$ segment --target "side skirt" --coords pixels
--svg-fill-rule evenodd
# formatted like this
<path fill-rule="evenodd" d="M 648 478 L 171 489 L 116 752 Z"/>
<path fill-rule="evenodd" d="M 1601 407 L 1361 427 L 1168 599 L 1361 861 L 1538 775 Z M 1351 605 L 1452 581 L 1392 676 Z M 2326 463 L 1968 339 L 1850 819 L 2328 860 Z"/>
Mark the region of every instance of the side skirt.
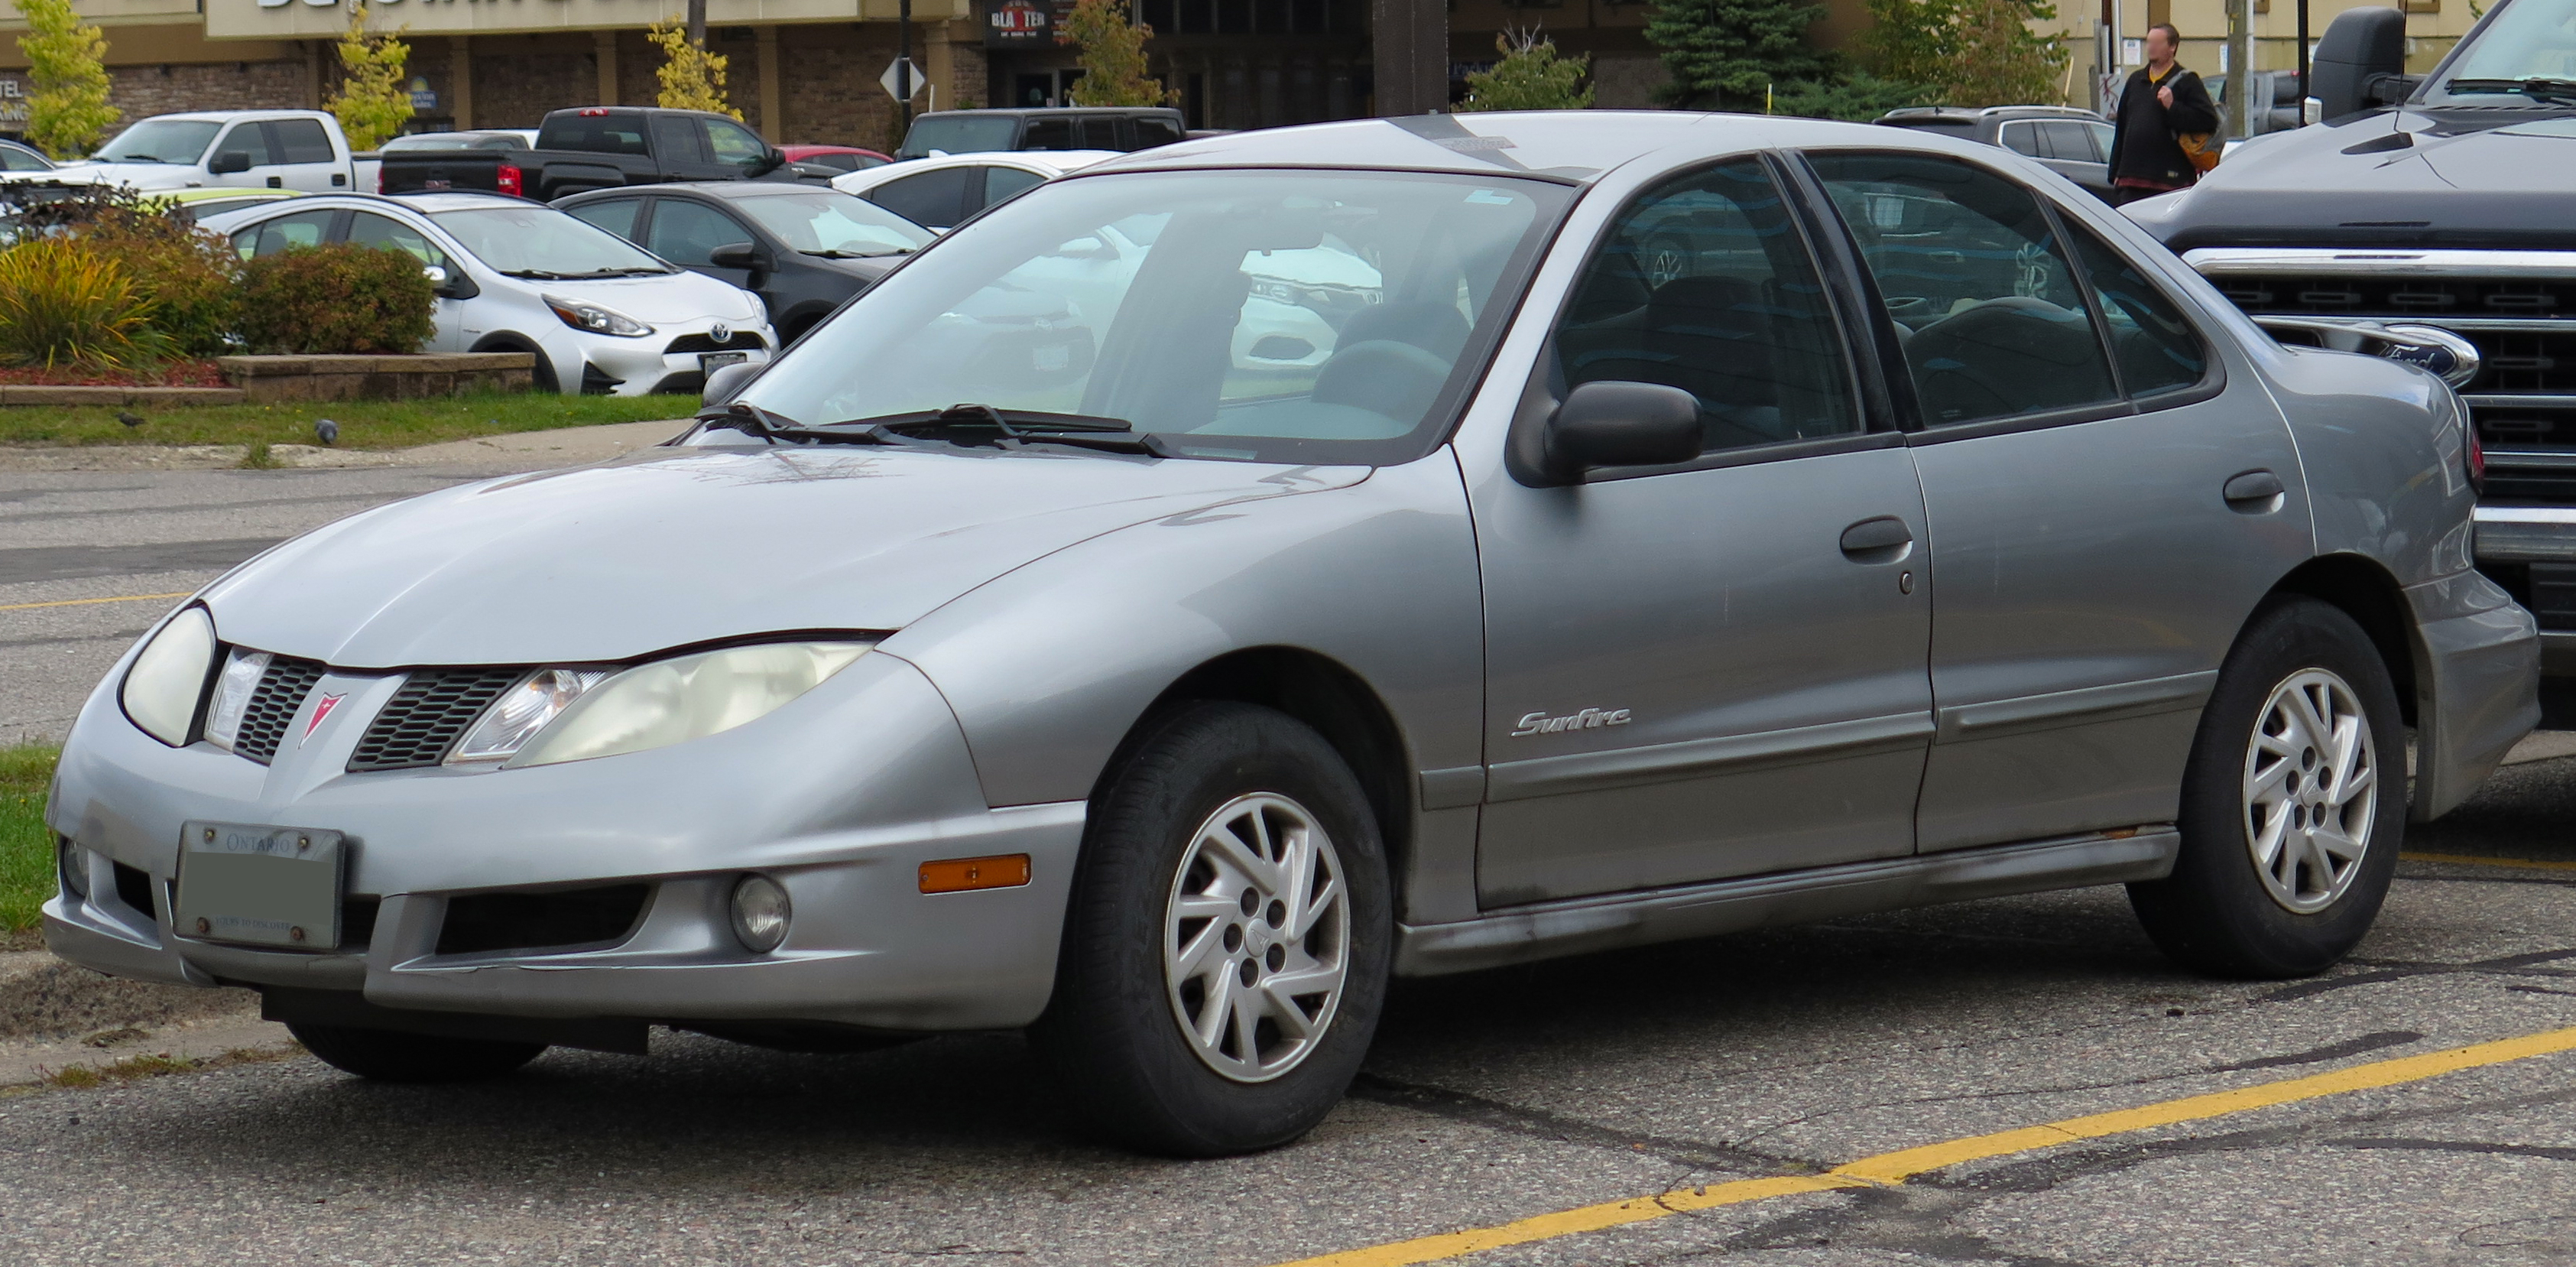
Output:
<path fill-rule="evenodd" d="M 1590 897 L 1501 909 L 1468 921 L 1421 926 L 1399 925 L 1395 970 L 1398 976 L 1437 976 L 1569 955 L 1887 910 L 1989 897 L 2165 878 L 2172 867 L 2181 842 L 2170 824 L 2159 824 L 2120 834 L 2092 834 L 1729 880 L 1680 888 Z"/>

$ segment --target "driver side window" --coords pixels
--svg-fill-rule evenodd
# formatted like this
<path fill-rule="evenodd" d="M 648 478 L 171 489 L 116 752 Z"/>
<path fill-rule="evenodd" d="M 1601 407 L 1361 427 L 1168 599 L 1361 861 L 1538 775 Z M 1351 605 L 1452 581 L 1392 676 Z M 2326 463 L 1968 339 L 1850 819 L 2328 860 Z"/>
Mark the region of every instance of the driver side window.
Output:
<path fill-rule="evenodd" d="M 769 154 L 768 146 L 744 127 L 718 120 L 703 120 L 708 146 L 715 162 L 748 170 L 765 158 Z"/>
<path fill-rule="evenodd" d="M 1562 391 L 1593 381 L 1632 381 L 1682 388 L 1700 402 L 1704 452 L 1853 433 L 1863 429 L 1840 331 L 1809 252 L 1768 172 L 1756 161 L 1738 161 L 1683 177 L 1639 196 L 1610 229 L 1556 329 L 1556 351 Z"/>
<path fill-rule="evenodd" d="M 2009 180 L 1966 164 L 1922 154 L 1816 154 L 1809 158 L 1848 227 L 1894 321 L 1927 426 L 1941 427 L 2118 401 L 2118 393 L 2080 283 L 2034 194 Z"/>

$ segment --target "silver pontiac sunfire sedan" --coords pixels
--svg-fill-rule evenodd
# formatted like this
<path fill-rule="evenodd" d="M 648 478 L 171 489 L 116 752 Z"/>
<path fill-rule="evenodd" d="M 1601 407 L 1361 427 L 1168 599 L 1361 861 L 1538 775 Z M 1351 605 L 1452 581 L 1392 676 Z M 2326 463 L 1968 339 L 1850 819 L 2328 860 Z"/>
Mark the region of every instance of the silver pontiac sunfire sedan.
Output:
<path fill-rule="evenodd" d="M 1390 980 L 1904 905 L 2121 882 L 2159 946 L 2203 972 L 2313 974 L 2356 944 L 2388 889 L 2404 823 L 2457 805 L 2536 720 L 2534 621 L 2469 567 L 2475 453 L 2451 389 L 2414 364 L 2278 344 L 2118 214 L 2010 152 L 1890 129 L 1719 115 L 1570 112 L 1367 121 L 1234 135 L 1123 156 L 1004 204 L 910 260 L 671 445 L 586 468 L 473 484 L 351 517 L 245 563 L 161 623 L 101 683 L 70 736 L 49 810 L 63 872 L 45 927 L 58 954 L 139 979 L 254 986 L 317 1056 L 362 1076 L 431 1081 L 503 1074 L 552 1044 L 642 1052 L 652 1024 L 800 1049 L 1023 1026 L 1100 1133 L 1151 1151 L 1217 1155 L 1291 1141 L 1329 1111 L 1366 1053 Z"/>

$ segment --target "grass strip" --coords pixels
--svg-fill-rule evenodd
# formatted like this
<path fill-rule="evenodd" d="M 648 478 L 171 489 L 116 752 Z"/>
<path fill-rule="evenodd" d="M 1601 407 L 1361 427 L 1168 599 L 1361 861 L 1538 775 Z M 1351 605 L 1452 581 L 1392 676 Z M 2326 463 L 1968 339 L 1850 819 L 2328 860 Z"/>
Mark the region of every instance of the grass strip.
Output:
<path fill-rule="evenodd" d="M 287 402 L 241 405 L 102 407 L 11 406 L 0 409 L 0 446 L 227 445 L 316 444 L 315 422 L 328 417 L 339 426 L 338 448 L 389 449 L 518 432 L 689 417 L 700 408 L 696 396 L 666 395 L 636 397 L 572 396 L 525 393 L 480 393 L 394 401 Z M 144 419 L 132 427 L 118 420 L 120 411 Z"/>
<path fill-rule="evenodd" d="M 16 933 L 36 928 L 40 904 L 52 895 L 56 886 L 51 836 L 42 819 L 43 805 L 60 748 L 49 745 L 0 747 L 0 933 Z"/>

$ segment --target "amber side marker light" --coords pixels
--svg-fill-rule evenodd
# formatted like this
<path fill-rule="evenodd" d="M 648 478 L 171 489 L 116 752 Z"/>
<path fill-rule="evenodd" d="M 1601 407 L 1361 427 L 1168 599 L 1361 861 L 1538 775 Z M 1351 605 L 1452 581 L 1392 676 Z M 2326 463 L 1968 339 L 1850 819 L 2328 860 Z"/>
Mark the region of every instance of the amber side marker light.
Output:
<path fill-rule="evenodd" d="M 1022 886 L 1030 882 L 1031 869 L 1030 856 L 1026 854 L 1007 855 L 925 862 L 919 867 L 919 890 L 925 894 L 945 893 Z"/>

